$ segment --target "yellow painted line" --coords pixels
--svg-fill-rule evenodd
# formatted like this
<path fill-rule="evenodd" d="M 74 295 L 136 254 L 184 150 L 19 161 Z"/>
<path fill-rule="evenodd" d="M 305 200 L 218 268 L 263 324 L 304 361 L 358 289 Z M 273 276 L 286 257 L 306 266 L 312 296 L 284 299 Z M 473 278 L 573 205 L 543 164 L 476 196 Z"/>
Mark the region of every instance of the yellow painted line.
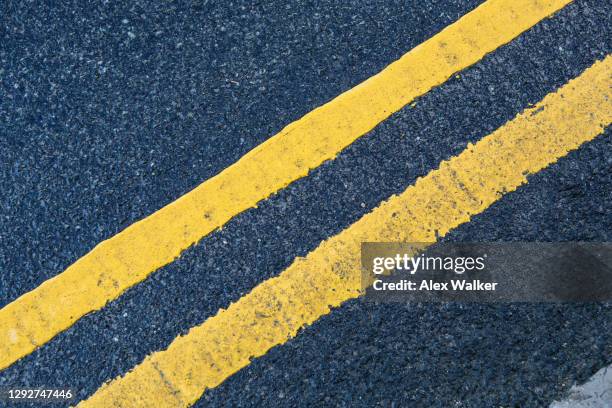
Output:
<path fill-rule="evenodd" d="M 349 144 L 372 129 L 391 114 L 446 80 L 453 74 L 475 63 L 487 53 L 510 41 L 521 33 L 567 4 L 571 0 L 489 0 L 411 51 L 376 75 L 291 124 L 217 175 L 165 207 L 100 244 L 64 271 L 0 310 L 0 370 L 48 341 L 87 313 L 100 309 L 109 301 L 118 297 L 128 288 L 140 282 L 157 269 L 173 261 L 181 252 L 237 215 L 296 180 L 307 175 L 310 170 L 333 158 Z"/>
<path fill-rule="evenodd" d="M 304 258 L 298 258 L 281 274 L 262 283 L 249 293 L 199 326 L 192 328 L 187 335 L 175 338 L 167 350 L 154 353 L 128 373 L 104 385 L 89 399 L 81 403 L 80 407 L 172 407 L 189 406 L 198 399 L 205 389 L 215 387 L 255 358 L 296 335 L 299 329 L 310 324 L 347 300 L 360 296 L 360 243 L 365 242 L 431 242 L 484 210 L 501 197 L 527 182 L 526 175 L 536 173 L 602 132 L 612 119 L 612 56 L 597 62 L 579 77 L 573 80 L 474 145 L 470 145 L 459 155 L 441 163 L 440 167 L 419 180 L 398 196 L 394 196 L 339 234 L 323 242 Z"/>

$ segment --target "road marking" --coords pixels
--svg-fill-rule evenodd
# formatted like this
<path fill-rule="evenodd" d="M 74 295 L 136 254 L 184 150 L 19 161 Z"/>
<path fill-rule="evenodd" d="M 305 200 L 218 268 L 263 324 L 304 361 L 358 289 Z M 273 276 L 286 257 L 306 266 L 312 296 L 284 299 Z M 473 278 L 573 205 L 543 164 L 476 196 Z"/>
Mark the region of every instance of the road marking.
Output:
<path fill-rule="evenodd" d="M 100 244 L 61 273 L 0 310 L 0 369 L 5 368 L 69 327 L 85 314 L 99 309 L 161 267 L 173 261 L 181 252 L 237 215 L 307 174 L 326 160 L 331 160 L 343 149 L 399 109 L 448 79 L 453 74 L 475 63 L 488 53 L 503 45 L 570 2 L 572 0 L 489 0 L 411 51 L 376 75 L 306 115 L 242 157 L 239 161 L 170 204 Z"/>
<path fill-rule="evenodd" d="M 255 358 L 264 355 L 270 348 L 284 343 L 299 331 L 344 302 L 360 295 L 360 243 L 365 242 L 432 242 L 484 210 L 504 195 L 527 182 L 526 175 L 536 173 L 602 132 L 612 119 L 612 98 L 611 87 L 612 55 L 588 68 L 580 77 L 573 80 L 474 145 L 470 145 L 459 155 L 441 163 L 440 168 L 419 179 L 401 194 L 391 198 L 339 234 L 323 242 L 304 258 L 298 258 L 281 274 L 262 283 L 229 307 L 173 341 L 167 350 L 154 353 L 125 375 L 105 384 L 89 399 L 80 403 L 81 407 L 189 406 L 199 398 L 205 389 L 215 387 Z"/>

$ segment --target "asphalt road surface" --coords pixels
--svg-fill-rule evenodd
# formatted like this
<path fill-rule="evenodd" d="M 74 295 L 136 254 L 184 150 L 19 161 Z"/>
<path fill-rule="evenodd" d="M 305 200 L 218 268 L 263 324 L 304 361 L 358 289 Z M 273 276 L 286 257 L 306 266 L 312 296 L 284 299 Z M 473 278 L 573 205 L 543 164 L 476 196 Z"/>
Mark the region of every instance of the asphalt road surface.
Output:
<path fill-rule="evenodd" d="M 6 0 L 0 9 L 0 308 L 60 273 L 96 245 L 176 199 L 219 172 L 295 120 L 365 80 L 477 6 L 482 2 L 441 0 L 433 2 L 402 1 L 218 2 L 199 1 L 36 4 Z M 496 129 L 612 52 L 610 1 L 577 0 L 403 108 L 339 154 L 253 208 L 243 212 L 97 312 L 89 313 L 41 347 L 0 372 L 0 387 L 72 387 L 81 401 L 91 396 L 104 383 L 128 372 L 148 355 L 167 348 L 172 341 L 238 299 L 368 213 L 384 201 Z M 352 299 L 202 395 L 195 406 L 286 406 L 545 407 L 612 362 L 612 308 L 610 304 L 381 304 Z M 612 138 L 609 130 L 535 175 L 527 183 L 444 237 L 444 241 L 612 241 Z"/>

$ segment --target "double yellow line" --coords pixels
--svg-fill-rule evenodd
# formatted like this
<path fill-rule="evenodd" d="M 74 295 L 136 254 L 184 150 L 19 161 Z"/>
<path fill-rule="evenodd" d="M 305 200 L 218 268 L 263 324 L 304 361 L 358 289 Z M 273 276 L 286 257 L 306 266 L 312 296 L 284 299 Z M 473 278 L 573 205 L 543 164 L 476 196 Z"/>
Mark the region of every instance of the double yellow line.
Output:
<path fill-rule="evenodd" d="M 359 295 L 358 244 L 363 241 L 432 241 L 486 208 L 503 194 L 524 183 L 526 174 L 536 172 L 600 133 L 610 122 L 610 57 L 555 93 L 548 96 L 533 110 L 529 110 L 415 183 L 399 196 L 393 197 L 340 234 L 324 242 L 304 259 L 298 258 L 284 273 L 257 286 L 252 292 L 172 343 L 168 350 L 152 354 L 127 375 L 102 387 L 84 406 L 184 406 L 193 403 L 206 388 L 213 387 L 275 345 L 280 344 L 342 302 Z M 87 313 L 99 309 L 162 266 L 172 261 L 186 248 L 239 214 L 317 167 L 399 109 L 540 21 L 566 5 L 570 0 L 489 0 L 363 83 L 303 117 L 188 194 L 99 245 L 65 271 L 0 310 L 0 368 L 4 368 L 46 342 Z"/>
<path fill-rule="evenodd" d="M 376 75 L 291 124 L 214 177 L 160 210 L 100 244 L 64 271 L 0 310 L 0 370 L 48 341 L 87 313 L 97 310 L 161 267 L 173 261 L 184 250 L 231 219 L 296 180 L 307 175 L 310 170 L 333 158 L 343 149 L 392 114 L 461 70 L 469 66 L 567 4 L 571 0 L 489 0 L 411 51 Z"/>
<path fill-rule="evenodd" d="M 601 133 L 612 120 L 612 56 L 597 62 L 580 76 L 480 141 L 449 160 L 397 196 L 393 197 L 337 235 L 323 242 L 304 258 L 299 258 L 277 277 L 265 281 L 228 308 L 173 341 L 167 350 L 152 354 L 125 376 L 104 385 L 89 399 L 81 403 L 82 407 L 131 406 L 189 406 L 198 399 L 205 389 L 217 386 L 232 374 L 249 364 L 252 358 L 262 356 L 271 348 L 295 336 L 300 328 L 310 324 L 347 300 L 359 296 L 361 292 L 360 249 L 361 242 L 434 242 L 451 230 L 483 211 L 502 196 L 527 182 L 526 176 L 537 172 Z"/>

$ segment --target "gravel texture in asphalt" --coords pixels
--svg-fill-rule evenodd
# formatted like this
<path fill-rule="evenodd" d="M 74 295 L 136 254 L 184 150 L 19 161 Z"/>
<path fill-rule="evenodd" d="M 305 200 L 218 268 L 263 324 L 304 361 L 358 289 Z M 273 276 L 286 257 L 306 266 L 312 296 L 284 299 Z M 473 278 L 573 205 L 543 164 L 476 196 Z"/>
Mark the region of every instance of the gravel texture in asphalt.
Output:
<path fill-rule="evenodd" d="M 0 5 L 0 192 L 0 227 L 2 274 L 0 281 L 0 307 L 60 272 L 100 242 L 179 197 L 229 165 L 288 124 L 374 74 L 476 6 L 480 1 L 441 1 L 430 7 L 415 1 L 342 2 L 328 1 L 306 2 L 284 1 L 261 2 L 159 1 L 38 3 L 35 7 L 22 1 L 3 1 Z"/>
<path fill-rule="evenodd" d="M 63 269 L 94 245 L 164 205 L 219 171 L 290 122 L 371 75 L 478 4 L 474 1 L 441 1 L 426 5 L 421 2 L 262 4 L 253 7 L 232 3 L 121 4 L 84 10 L 73 4 L 35 13 L 13 2 L 4 3 L 6 26 L 0 48 L 0 85 L 7 98 L 0 98 L 0 192 L 1 265 L 0 304 L 5 304 Z M 612 26 L 606 1 L 578 0 L 387 120 L 332 160 L 255 208 L 240 215 L 99 312 L 87 316 L 46 345 L 0 373 L 0 386 L 73 386 L 84 399 L 106 381 L 126 372 L 150 353 L 164 348 L 177 336 L 212 315 L 317 246 L 320 241 L 339 232 L 394 193 L 398 193 L 446 159 L 498 127 L 611 51 Z M 607 305 L 471 305 L 375 304 L 354 300 L 330 314 L 203 396 L 200 406 L 370 405 L 378 401 L 387 406 L 544 406 L 563 395 L 575 381 L 583 381 L 612 360 L 612 312 Z M 612 229 L 610 184 L 612 143 L 609 132 L 530 179 L 530 183 L 449 235 L 447 240 L 609 241 Z"/>

